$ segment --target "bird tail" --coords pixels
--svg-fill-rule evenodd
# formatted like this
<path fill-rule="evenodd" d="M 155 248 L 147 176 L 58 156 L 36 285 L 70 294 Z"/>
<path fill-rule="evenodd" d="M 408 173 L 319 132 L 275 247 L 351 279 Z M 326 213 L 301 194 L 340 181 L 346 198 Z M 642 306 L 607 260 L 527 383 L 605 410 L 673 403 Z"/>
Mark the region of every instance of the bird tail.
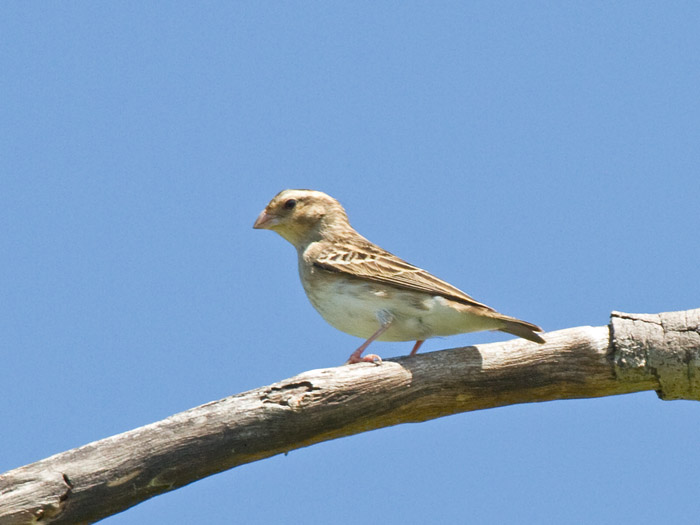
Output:
<path fill-rule="evenodd" d="M 508 333 L 543 345 L 546 341 L 539 335 L 535 332 L 542 332 L 542 330 L 539 326 L 513 318 L 507 318 L 503 319 L 503 326 L 497 330 Z"/>

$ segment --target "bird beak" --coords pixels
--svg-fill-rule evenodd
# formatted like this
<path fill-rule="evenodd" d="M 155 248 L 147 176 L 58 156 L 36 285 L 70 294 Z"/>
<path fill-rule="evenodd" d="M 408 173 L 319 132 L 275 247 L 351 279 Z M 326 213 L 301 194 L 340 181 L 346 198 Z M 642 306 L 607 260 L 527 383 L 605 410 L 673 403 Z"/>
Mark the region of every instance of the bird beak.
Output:
<path fill-rule="evenodd" d="M 269 214 L 264 209 L 258 217 L 255 222 L 253 226 L 254 229 L 269 229 L 274 226 L 278 224 L 279 220 L 275 215 Z"/>

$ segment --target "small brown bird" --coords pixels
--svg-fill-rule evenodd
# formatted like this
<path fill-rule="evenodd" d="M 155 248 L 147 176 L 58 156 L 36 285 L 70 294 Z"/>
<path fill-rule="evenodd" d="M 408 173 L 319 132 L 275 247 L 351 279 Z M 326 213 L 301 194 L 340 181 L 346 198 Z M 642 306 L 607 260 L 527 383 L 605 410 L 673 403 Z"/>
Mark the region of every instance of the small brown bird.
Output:
<path fill-rule="evenodd" d="M 284 190 L 275 196 L 257 218 L 253 227 L 276 232 L 297 248 L 300 279 L 310 302 L 329 324 L 344 332 L 367 340 L 349 357 L 348 364 L 363 361 L 379 363 L 381 359 L 375 355 L 361 356 L 372 341 L 416 341 L 410 355 L 414 355 L 426 338 L 485 330 L 496 330 L 509 333 L 540 344 L 546 342 L 536 332 L 542 332 L 541 327 L 499 313 L 458 289 L 423 270 L 404 261 L 367 240 L 353 229 L 343 208 L 337 200 L 322 192 L 310 190 Z"/>

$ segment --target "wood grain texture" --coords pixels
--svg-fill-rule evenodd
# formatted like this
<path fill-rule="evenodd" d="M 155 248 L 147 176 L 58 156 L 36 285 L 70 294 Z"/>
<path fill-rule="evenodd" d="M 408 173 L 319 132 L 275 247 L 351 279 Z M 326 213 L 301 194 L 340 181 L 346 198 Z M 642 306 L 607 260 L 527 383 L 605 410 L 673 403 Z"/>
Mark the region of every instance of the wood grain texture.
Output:
<path fill-rule="evenodd" d="M 424 421 L 456 413 L 520 403 L 606 396 L 656 389 L 662 399 L 700 399 L 700 309 L 652 315 L 613 313 L 611 326 L 573 328 L 544 334 L 548 344 L 540 345 L 521 340 L 440 351 L 385 361 L 379 366 L 368 363 L 309 371 L 289 379 L 197 407 L 152 424 L 85 445 L 0 475 L 0 523 L 89 523 L 121 511 L 142 501 L 226 469 L 327 440 L 402 423 Z"/>
<path fill-rule="evenodd" d="M 615 348 L 615 362 L 617 374 L 620 379 L 627 382 L 650 380 L 656 381 L 659 386 L 656 390 L 660 398 L 668 400 L 679 399 L 700 400 L 700 318 L 700 309 L 656 314 L 627 314 L 620 312 L 613 312 L 611 316 L 611 331 Z"/>

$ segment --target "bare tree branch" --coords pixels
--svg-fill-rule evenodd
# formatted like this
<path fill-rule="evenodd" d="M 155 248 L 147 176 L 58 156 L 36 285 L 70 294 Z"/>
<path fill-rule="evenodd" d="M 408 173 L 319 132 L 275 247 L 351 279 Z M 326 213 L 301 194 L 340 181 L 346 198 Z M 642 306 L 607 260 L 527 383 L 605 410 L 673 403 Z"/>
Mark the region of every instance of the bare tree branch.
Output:
<path fill-rule="evenodd" d="M 230 468 L 323 441 L 407 422 L 419 422 L 456 413 L 519 403 L 606 396 L 656 389 L 662 399 L 700 399 L 700 309 L 660 314 L 627 314 L 613 312 L 609 326 L 572 328 L 546 334 L 547 345 L 538 345 L 522 340 L 453 349 L 385 361 L 379 366 L 367 363 L 310 371 L 280 382 L 199 406 L 155 423 L 73 449 L 0 475 L 0 524 L 92 522 L 124 510 L 144 500 Z"/>

